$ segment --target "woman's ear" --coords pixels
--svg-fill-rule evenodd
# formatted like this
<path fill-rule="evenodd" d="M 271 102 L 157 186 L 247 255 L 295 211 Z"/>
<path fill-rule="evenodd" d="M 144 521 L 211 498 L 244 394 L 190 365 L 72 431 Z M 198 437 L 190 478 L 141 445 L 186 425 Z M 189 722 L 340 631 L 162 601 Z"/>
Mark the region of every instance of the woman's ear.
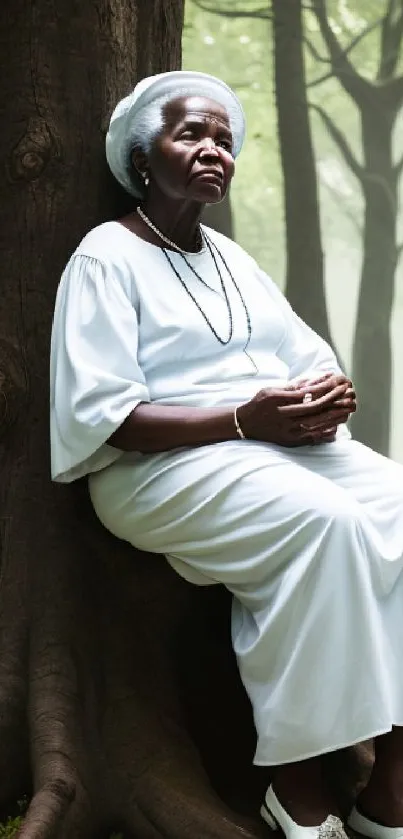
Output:
<path fill-rule="evenodd" d="M 146 153 L 138 146 L 133 149 L 131 157 L 132 163 L 136 170 L 142 175 L 148 171 L 148 159 Z"/>

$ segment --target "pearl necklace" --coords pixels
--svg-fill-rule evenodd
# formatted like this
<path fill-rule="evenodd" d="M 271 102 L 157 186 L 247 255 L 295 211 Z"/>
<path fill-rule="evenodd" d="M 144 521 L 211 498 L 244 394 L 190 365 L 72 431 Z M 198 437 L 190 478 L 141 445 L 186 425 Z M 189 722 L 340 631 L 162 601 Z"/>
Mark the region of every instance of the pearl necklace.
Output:
<path fill-rule="evenodd" d="M 187 252 L 175 243 L 163 234 L 153 223 L 143 211 L 139 205 L 137 208 L 137 213 L 146 225 L 167 245 L 172 249 L 182 254 Z M 203 238 L 202 233 L 199 226 L 197 235 L 198 237 L 198 243 L 201 247 L 203 242 Z"/>

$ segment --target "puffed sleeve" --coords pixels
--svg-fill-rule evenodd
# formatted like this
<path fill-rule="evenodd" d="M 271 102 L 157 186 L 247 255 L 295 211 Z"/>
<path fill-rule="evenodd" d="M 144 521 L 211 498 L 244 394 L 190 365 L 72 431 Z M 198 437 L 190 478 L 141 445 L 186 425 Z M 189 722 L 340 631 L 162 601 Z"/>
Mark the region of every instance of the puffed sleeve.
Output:
<path fill-rule="evenodd" d="M 139 403 L 150 401 L 146 382 L 137 360 L 138 336 L 138 323 L 135 309 L 119 276 L 98 259 L 76 253 L 69 262 L 63 274 L 57 294 L 52 332 L 50 373 L 51 385 L 51 461 L 52 479 L 66 483 L 108 465 L 121 456 L 121 452 L 105 442 Z"/>
<path fill-rule="evenodd" d="M 296 314 L 285 297 L 272 280 L 259 268 L 260 278 L 283 314 L 286 325 L 285 337 L 277 352 L 280 359 L 286 363 L 289 369 L 289 381 L 301 378 L 312 378 L 328 372 L 339 374 L 343 372 L 340 367 L 333 351 L 329 345 Z"/>

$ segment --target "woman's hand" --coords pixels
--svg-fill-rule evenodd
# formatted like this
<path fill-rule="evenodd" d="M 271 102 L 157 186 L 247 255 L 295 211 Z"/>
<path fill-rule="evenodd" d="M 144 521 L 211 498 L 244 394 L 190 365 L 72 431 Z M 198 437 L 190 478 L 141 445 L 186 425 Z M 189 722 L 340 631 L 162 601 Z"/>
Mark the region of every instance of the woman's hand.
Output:
<path fill-rule="evenodd" d="M 333 441 L 338 425 L 346 422 L 349 416 L 356 408 L 355 394 L 351 381 L 343 375 L 326 374 L 316 380 L 307 382 L 298 382 L 283 388 L 269 388 L 259 391 L 252 400 L 239 407 L 237 413 L 239 422 L 243 432 L 247 438 L 289 446 L 298 446 Z"/>
<path fill-rule="evenodd" d="M 334 440 L 339 422 L 332 427 L 327 427 L 326 424 L 320 423 L 316 425 L 314 417 L 303 423 L 306 427 L 313 435 L 312 443 L 330 442 Z M 357 407 L 356 396 L 351 380 L 344 376 L 338 375 L 337 377 L 340 382 L 344 381 L 347 385 L 347 389 L 341 399 L 335 401 L 332 406 L 336 407 L 345 408 L 348 413 L 347 418 L 341 421 L 345 422 L 351 413 L 355 412 Z M 330 380 L 335 378 L 334 374 L 328 373 L 316 379 L 302 380 L 293 383 L 297 388 L 306 387 L 310 388 L 310 385 L 324 383 L 328 382 L 330 386 Z"/>

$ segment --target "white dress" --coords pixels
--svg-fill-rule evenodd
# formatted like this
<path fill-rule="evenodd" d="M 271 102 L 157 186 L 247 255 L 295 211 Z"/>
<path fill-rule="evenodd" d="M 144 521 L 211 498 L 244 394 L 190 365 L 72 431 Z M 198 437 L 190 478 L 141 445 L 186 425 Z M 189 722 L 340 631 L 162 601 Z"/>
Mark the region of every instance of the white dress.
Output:
<path fill-rule="evenodd" d="M 260 388 L 339 369 L 330 348 L 295 315 L 275 285 L 240 247 L 213 231 L 204 228 L 227 262 L 249 310 L 252 329 L 250 344 L 244 352 L 249 328 L 241 299 L 213 245 L 232 309 L 233 335 L 225 347 L 215 337 L 199 309 L 206 313 L 217 334 L 226 342 L 230 333 L 228 311 L 209 249 L 183 257 L 170 251 L 169 261 L 162 250 L 140 239 L 117 222 L 109 222 L 88 233 L 68 263 L 58 290 L 52 337 L 51 370 L 51 429 L 52 477 L 67 482 L 89 473 L 91 498 L 98 517 L 111 532 L 141 549 L 165 554 L 179 573 L 196 582 L 222 582 L 233 594 L 232 639 L 243 681 L 252 703 L 258 738 L 255 762 L 265 766 L 295 761 L 352 744 L 403 725 L 403 669 L 400 661 L 403 639 L 403 468 L 351 439 L 346 427 L 340 428 L 335 442 L 313 447 L 289 448 L 242 440 L 152 454 L 123 453 L 106 444 L 107 439 L 139 402 L 206 407 L 236 405 L 250 399 Z"/>

